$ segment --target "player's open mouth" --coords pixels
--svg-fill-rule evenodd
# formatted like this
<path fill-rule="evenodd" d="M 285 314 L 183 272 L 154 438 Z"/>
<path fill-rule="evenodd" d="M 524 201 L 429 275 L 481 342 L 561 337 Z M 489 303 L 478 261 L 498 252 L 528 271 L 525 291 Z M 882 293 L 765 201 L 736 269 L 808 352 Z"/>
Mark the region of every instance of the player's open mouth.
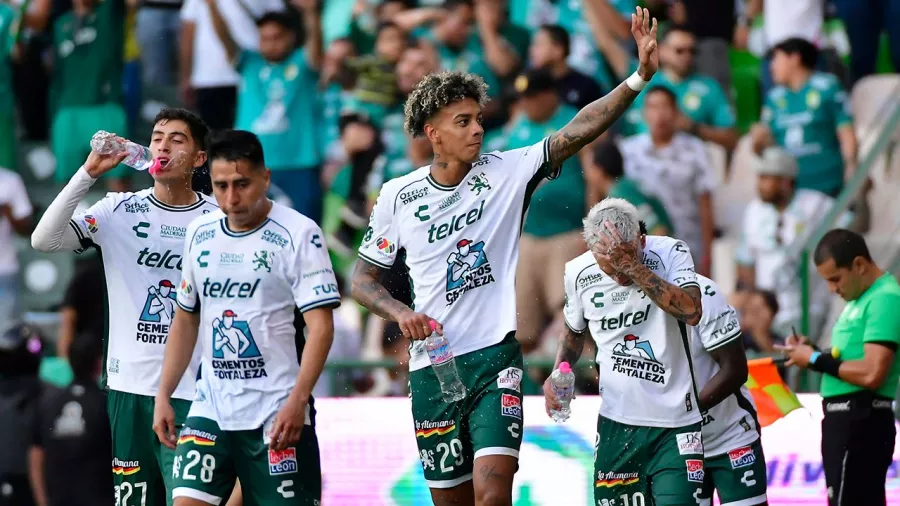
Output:
<path fill-rule="evenodd" d="M 171 161 L 170 158 L 166 157 L 160 157 L 156 160 L 158 160 L 160 168 L 166 168 L 170 161 Z"/>

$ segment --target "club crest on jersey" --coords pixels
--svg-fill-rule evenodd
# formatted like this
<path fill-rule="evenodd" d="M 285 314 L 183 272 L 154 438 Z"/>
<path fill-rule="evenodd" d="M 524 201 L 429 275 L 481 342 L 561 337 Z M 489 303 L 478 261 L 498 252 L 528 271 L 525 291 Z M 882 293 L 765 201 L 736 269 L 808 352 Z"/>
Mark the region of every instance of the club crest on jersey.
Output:
<path fill-rule="evenodd" d="M 298 472 L 298 463 L 295 448 L 287 448 L 280 451 L 268 450 L 269 470 L 270 475 L 280 475 Z"/>
<path fill-rule="evenodd" d="M 731 464 L 732 469 L 736 469 L 752 465 L 756 462 L 756 457 L 753 448 L 746 446 L 728 452 L 728 454 Z"/>
<path fill-rule="evenodd" d="M 147 295 L 137 324 L 136 335 L 136 341 L 151 344 L 165 344 L 171 323 L 174 317 L 176 294 L 175 285 L 168 279 L 159 280 L 158 286 L 150 286 L 147 290 Z"/>
<path fill-rule="evenodd" d="M 688 481 L 696 483 L 703 483 L 705 475 L 704 468 L 704 464 L 703 460 L 695 459 L 685 459 Z"/>
<path fill-rule="evenodd" d="M 660 384 L 665 384 L 665 368 L 658 360 L 650 342 L 645 340 L 640 340 L 640 337 L 634 334 L 628 334 L 623 337 L 623 343 L 617 343 L 613 349 L 613 371 L 632 377 Z"/>
<path fill-rule="evenodd" d="M 220 379 L 231 379 L 235 380 L 267 377 L 264 360 L 253 336 L 248 322 L 244 320 L 239 320 L 237 314 L 229 308 L 222 312 L 221 318 L 217 317 L 212 320 L 212 364 L 213 374 Z"/>
<path fill-rule="evenodd" d="M 475 192 L 479 196 L 484 190 L 491 190 L 491 187 L 488 181 L 487 177 L 484 172 L 479 173 L 481 174 L 476 174 L 468 181 L 468 185 L 471 191 Z"/>
<path fill-rule="evenodd" d="M 254 267 L 254 271 L 258 271 L 264 268 L 266 272 L 271 272 L 271 265 L 274 259 L 274 253 L 266 250 L 263 250 L 255 252 L 254 253 L 253 263 Z"/>
<path fill-rule="evenodd" d="M 457 251 L 451 252 L 447 259 L 448 266 L 447 271 L 446 295 L 447 305 L 452 305 L 461 295 L 470 290 L 484 286 L 495 281 L 491 270 L 491 266 L 484 249 L 485 244 L 482 240 L 476 243 L 467 239 L 461 239 L 456 246 Z"/>

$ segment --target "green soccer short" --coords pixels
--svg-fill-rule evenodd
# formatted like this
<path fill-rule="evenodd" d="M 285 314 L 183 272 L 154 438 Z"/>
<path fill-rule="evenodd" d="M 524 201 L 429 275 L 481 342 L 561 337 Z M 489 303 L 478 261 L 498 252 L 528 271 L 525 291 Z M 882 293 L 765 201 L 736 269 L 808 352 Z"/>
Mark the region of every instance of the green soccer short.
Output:
<path fill-rule="evenodd" d="M 717 492 L 722 506 L 752 506 L 762 504 L 767 501 L 767 469 L 760 439 L 751 444 L 740 447 L 723 454 L 705 458 L 705 480 L 701 497 L 712 500 L 714 488 Z"/>
<path fill-rule="evenodd" d="M 98 130 L 104 130 L 124 136 L 128 127 L 124 110 L 119 104 L 110 103 L 101 105 L 77 107 L 65 107 L 58 110 L 53 119 L 51 131 L 51 148 L 56 159 L 56 168 L 55 177 L 57 182 L 66 183 L 84 162 L 91 150 L 90 143 L 92 137 Z M 121 164 L 103 176 L 114 179 L 125 177 L 129 174 L 129 168 Z"/>
<path fill-rule="evenodd" d="M 171 494 L 166 492 L 173 490 L 172 467 L 175 456 L 175 450 L 170 449 L 161 444 L 152 428 L 155 401 L 153 397 L 109 390 L 107 407 L 111 427 L 113 455 L 112 467 L 116 498 L 116 506 L 160 506 L 173 504 Z M 178 399 L 171 399 L 176 418 L 176 427 L 180 428 L 184 422 L 190 407 L 190 401 Z"/>
<path fill-rule="evenodd" d="M 224 431 L 214 420 L 198 417 L 189 417 L 178 438 L 177 452 L 173 473 L 175 477 L 174 497 L 188 497 L 212 504 L 223 504 L 233 490 L 236 479 L 240 480 L 244 506 L 288 505 L 293 506 L 318 506 L 321 500 L 322 482 L 319 448 L 314 425 L 305 425 L 298 444 L 281 451 L 271 451 L 263 436 L 263 429 L 236 431 Z M 310 404 L 310 418 L 315 424 L 315 410 Z"/>
<path fill-rule="evenodd" d="M 599 416 L 595 449 L 594 482 L 595 503 L 601 506 L 635 505 L 652 504 L 656 506 L 698 506 L 697 498 L 701 494 L 704 480 L 704 464 L 700 423 L 678 428 L 663 428 L 627 425 Z"/>
<path fill-rule="evenodd" d="M 523 374 L 523 359 L 520 345 L 511 332 L 501 343 L 456 357 L 457 368 L 467 391 L 466 397 L 455 403 L 443 402 L 440 385 L 431 366 L 410 373 L 410 387 L 416 439 L 427 485 L 431 488 L 451 488 L 472 479 L 474 460 L 480 456 L 503 455 L 518 457 L 524 427 L 521 386 Z"/>

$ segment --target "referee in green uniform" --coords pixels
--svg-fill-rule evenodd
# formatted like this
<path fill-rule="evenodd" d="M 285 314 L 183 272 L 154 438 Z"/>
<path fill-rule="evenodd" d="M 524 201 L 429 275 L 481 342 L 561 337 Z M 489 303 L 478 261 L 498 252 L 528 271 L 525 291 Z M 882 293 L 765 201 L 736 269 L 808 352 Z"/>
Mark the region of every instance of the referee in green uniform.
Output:
<path fill-rule="evenodd" d="M 828 283 L 830 289 L 848 302 L 832 330 L 831 351 L 819 351 L 802 336 L 791 336 L 785 346 L 778 347 L 788 359 L 787 364 L 822 372 L 821 394 L 823 403 L 822 441 L 821 446 L 828 494 L 829 506 L 882 506 L 886 504 L 885 489 L 886 473 L 892 461 L 896 432 L 891 406 L 900 374 L 900 363 L 894 359 L 900 341 L 900 286 L 892 275 L 882 270 L 873 262 L 863 237 L 848 230 L 836 229 L 825 234 L 816 247 L 814 259 L 818 272 Z"/>

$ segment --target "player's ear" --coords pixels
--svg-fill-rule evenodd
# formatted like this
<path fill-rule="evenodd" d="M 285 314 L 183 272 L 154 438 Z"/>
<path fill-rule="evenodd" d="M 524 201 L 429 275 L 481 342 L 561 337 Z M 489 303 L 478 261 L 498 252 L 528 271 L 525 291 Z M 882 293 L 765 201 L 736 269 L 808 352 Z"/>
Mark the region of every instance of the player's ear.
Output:
<path fill-rule="evenodd" d="M 423 130 L 425 135 L 431 143 L 436 144 L 440 144 L 440 137 L 438 133 L 436 128 L 430 123 L 425 123 Z"/>
<path fill-rule="evenodd" d="M 207 153 L 201 150 L 196 153 L 193 163 L 193 167 L 196 169 L 202 167 L 207 161 Z"/>

